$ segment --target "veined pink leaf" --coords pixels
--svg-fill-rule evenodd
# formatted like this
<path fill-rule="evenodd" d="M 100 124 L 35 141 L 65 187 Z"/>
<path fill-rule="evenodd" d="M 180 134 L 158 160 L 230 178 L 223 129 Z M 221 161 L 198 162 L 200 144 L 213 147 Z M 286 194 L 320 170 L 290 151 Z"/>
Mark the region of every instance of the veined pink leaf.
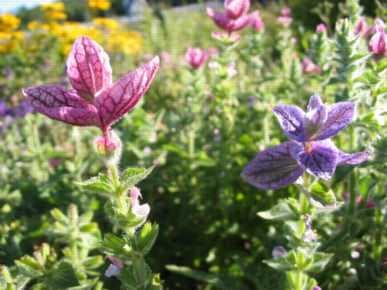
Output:
<path fill-rule="evenodd" d="M 96 107 L 84 100 L 73 91 L 66 91 L 63 87 L 56 85 L 45 85 L 41 86 L 37 86 L 28 88 L 23 90 L 23 94 L 27 97 L 29 101 L 35 110 L 53 119 L 74 125 L 83 126 L 99 126 L 100 124 L 98 113 Z"/>
<path fill-rule="evenodd" d="M 67 61 L 67 71 L 68 77 L 73 87 L 77 91 L 79 95 L 91 101 L 100 92 L 110 87 L 112 82 L 112 71 L 109 60 L 109 57 L 100 45 L 87 37 L 80 37 L 75 42 Z"/>
<path fill-rule="evenodd" d="M 154 57 L 150 62 L 127 74 L 122 77 L 117 81 L 113 85 L 110 89 L 106 90 L 96 99 L 96 103 L 103 125 L 108 127 L 118 120 L 135 106 L 148 89 L 159 67 L 160 62 L 158 57 Z"/>

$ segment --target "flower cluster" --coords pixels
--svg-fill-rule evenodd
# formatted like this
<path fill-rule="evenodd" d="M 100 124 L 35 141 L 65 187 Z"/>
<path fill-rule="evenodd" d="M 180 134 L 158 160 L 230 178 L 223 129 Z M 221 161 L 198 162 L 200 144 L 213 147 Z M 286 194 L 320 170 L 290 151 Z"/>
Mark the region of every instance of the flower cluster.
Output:
<path fill-rule="evenodd" d="M 26 88 L 23 92 L 35 110 L 53 119 L 77 126 L 96 126 L 102 130 L 104 143 L 107 151 L 113 141 L 110 127 L 129 111 L 133 109 L 148 89 L 159 67 L 159 58 L 155 57 L 148 63 L 122 77 L 112 84 L 112 71 L 108 56 L 100 46 L 92 40 L 86 37 L 80 37 L 74 44 L 67 61 L 67 75 L 72 86 L 70 90 L 58 85 L 45 85 Z"/>
<path fill-rule="evenodd" d="M 0 101 L 0 132 L 3 131 L 17 119 L 25 117 L 28 113 L 32 113 L 33 112 L 33 108 L 31 106 L 27 101 L 23 101 L 19 103 L 16 107 L 9 107 L 4 101 Z"/>
<path fill-rule="evenodd" d="M 61 21 L 66 19 L 67 17 L 65 10 L 65 8 L 64 3 L 60 2 L 55 2 L 53 3 L 48 3 L 42 4 L 41 8 L 43 12 L 45 20 L 48 21 Z"/>
<path fill-rule="evenodd" d="M 247 165 L 242 174 L 243 178 L 251 184 L 259 188 L 268 189 L 277 189 L 288 185 L 296 181 L 305 171 L 318 178 L 325 179 L 331 178 L 334 173 L 337 166 L 344 165 L 355 165 L 365 161 L 368 157 L 368 152 L 360 152 L 352 154 L 345 153 L 339 150 L 330 139 L 332 137 L 351 123 L 355 116 L 355 105 L 351 102 L 340 102 L 331 106 L 323 104 L 319 96 L 315 95 L 310 98 L 306 113 L 298 107 L 293 105 L 278 105 L 273 110 L 284 132 L 290 140 L 279 145 L 265 150 L 261 152 Z"/>

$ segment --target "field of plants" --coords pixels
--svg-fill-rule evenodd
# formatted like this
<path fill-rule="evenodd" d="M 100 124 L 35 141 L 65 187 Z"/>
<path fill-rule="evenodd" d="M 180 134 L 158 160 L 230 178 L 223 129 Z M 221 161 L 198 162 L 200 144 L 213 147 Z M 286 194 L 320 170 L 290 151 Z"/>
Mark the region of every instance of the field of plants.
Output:
<path fill-rule="evenodd" d="M 383 1 L 269 1 L 227 0 L 177 8 L 151 0 L 134 22 L 121 14 L 120 0 L 55 1 L 0 16 L 0 290 L 162 290 L 387 290 L 387 35 L 386 30 L 387 8 Z"/>

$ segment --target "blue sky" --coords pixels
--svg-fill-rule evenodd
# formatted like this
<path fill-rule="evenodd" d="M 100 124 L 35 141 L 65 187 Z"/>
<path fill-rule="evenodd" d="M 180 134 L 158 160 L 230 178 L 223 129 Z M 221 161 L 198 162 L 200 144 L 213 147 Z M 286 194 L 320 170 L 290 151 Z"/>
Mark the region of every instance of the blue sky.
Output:
<path fill-rule="evenodd" d="M 22 7 L 20 6 L 32 7 L 42 3 L 53 2 L 53 0 L 0 0 L 0 12 L 6 12 L 13 11 L 17 8 Z"/>

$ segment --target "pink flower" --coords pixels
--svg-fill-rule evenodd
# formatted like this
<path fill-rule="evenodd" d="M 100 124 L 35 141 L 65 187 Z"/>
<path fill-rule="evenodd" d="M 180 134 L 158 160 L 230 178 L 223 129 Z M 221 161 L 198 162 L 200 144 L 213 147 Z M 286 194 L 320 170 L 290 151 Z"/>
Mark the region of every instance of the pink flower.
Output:
<path fill-rule="evenodd" d="M 379 58 L 385 56 L 387 56 L 387 34 L 383 31 L 376 31 L 376 32 L 371 38 L 368 45 L 370 51 L 375 57 Z"/>
<path fill-rule="evenodd" d="M 225 0 L 224 5 L 226 14 L 228 18 L 235 19 L 247 14 L 250 7 L 250 0 Z"/>
<path fill-rule="evenodd" d="M 321 68 L 313 62 L 310 58 L 306 57 L 302 60 L 302 69 L 303 73 L 308 74 L 317 74 L 321 73 Z"/>
<path fill-rule="evenodd" d="M 250 25 L 255 31 L 259 32 L 263 30 L 264 28 L 264 23 L 262 19 L 258 10 L 250 14 Z"/>
<path fill-rule="evenodd" d="M 112 70 L 109 62 L 109 58 L 102 47 L 87 37 L 80 37 L 75 42 L 67 61 L 67 74 L 73 89 L 67 89 L 59 85 L 44 85 L 25 88 L 23 92 L 35 110 L 53 119 L 77 126 L 95 126 L 100 128 L 103 133 L 104 143 L 108 146 L 115 142 L 111 138 L 111 126 L 128 112 L 132 110 L 149 88 L 159 67 L 159 58 L 155 57 L 148 63 L 125 75 L 112 84 Z"/>
<path fill-rule="evenodd" d="M 281 13 L 279 17 L 277 19 L 279 23 L 285 27 L 289 27 L 292 22 L 293 18 L 292 20 L 291 9 L 289 7 L 285 7 L 281 9 Z"/>
<path fill-rule="evenodd" d="M 357 21 L 355 25 L 355 31 L 354 31 L 356 35 L 365 36 L 367 36 L 369 29 L 365 19 L 365 17 L 360 17 Z"/>
<path fill-rule="evenodd" d="M 203 49 L 199 48 L 188 48 L 188 49 L 185 55 L 185 58 L 188 64 L 194 69 L 198 69 L 203 66 L 206 62 L 208 60 L 209 56 L 208 52 Z"/>
<path fill-rule="evenodd" d="M 227 31 L 229 33 L 241 30 L 248 26 L 250 22 L 250 16 L 246 14 L 243 15 L 238 18 L 234 19 L 233 18 L 229 18 L 226 13 L 223 13 L 215 11 L 211 8 L 207 8 L 207 15 L 212 18 L 212 19 L 217 26 L 223 30 Z"/>
<path fill-rule="evenodd" d="M 138 188 L 134 186 L 130 191 L 131 205 L 131 210 L 134 215 L 145 222 L 150 212 L 150 207 L 147 203 L 140 205 L 139 200 L 142 196 L 140 191 L 139 188 Z"/>
<path fill-rule="evenodd" d="M 327 30 L 327 26 L 323 23 L 321 23 L 317 25 L 316 29 L 316 33 L 325 33 Z"/>

